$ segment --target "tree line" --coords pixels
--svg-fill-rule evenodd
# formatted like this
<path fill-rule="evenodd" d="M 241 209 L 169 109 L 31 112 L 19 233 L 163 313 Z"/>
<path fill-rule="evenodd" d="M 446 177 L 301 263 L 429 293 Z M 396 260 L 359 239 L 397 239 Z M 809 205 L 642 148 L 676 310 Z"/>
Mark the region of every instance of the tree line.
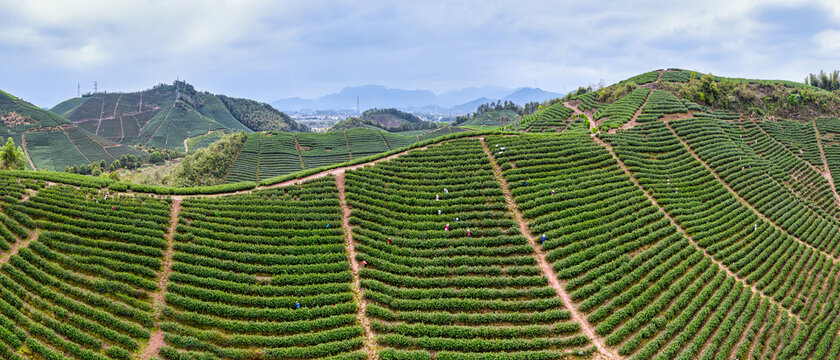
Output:
<path fill-rule="evenodd" d="M 835 70 L 830 73 L 826 73 L 822 70 L 817 74 L 810 73 L 805 79 L 805 83 L 812 86 L 820 88 L 825 90 L 832 91 L 840 90 L 840 71 Z"/>

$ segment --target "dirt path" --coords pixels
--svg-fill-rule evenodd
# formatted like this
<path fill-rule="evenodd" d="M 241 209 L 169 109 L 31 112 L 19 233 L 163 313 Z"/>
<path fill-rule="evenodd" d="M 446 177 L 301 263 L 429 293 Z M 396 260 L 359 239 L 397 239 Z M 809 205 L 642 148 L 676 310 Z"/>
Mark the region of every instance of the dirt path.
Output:
<path fill-rule="evenodd" d="M 177 102 L 177 96 L 175 101 L 167 113 L 164 118 L 156 129 L 150 136 L 148 140 L 143 144 L 145 145 L 149 144 L 148 143 L 154 136 L 157 133 L 164 123 L 166 123 L 167 119 L 174 107 Z M 140 131 L 141 133 L 143 129 L 141 127 Z M 167 139 L 168 141 L 168 136 Z"/>
<path fill-rule="evenodd" d="M 637 125 L 637 119 L 642 113 L 644 108 L 654 91 L 653 89 L 650 90 L 646 98 L 642 104 L 637 110 L 628 122 L 622 125 L 618 129 L 622 130 L 631 129 Z M 616 133 L 617 129 L 611 129 L 608 133 Z M 661 78 L 661 71 L 659 75 Z"/>
<path fill-rule="evenodd" d="M 815 121 L 812 120 L 812 122 L 817 140 L 817 144 L 819 149 L 825 172 L 823 173 L 825 178 L 828 182 L 834 195 L 836 202 L 840 205 L 840 194 L 837 192 L 832 174 L 821 142 L 820 133 Z"/>
<path fill-rule="evenodd" d="M 346 200 L 345 183 L 345 176 L 343 172 L 336 176 L 336 182 L 338 190 L 340 204 L 342 211 L 342 226 L 345 233 L 346 247 L 348 254 L 353 281 L 352 290 L 358 304 L 357 319 L 364 329 L 365 337 L 365 350 L 367 354 L 367 359 L 371 360 L 376 359 L 376 344 L 375 335 L 371 327 L 369 319 L 365 315 L 365 311 L 367 303 L 362 294 L 359 275 L 359 264 L 356 260 L 356 255 L 352 232 L 352 228 L 350 222 L 351 210 Z"/>
<path fill-rule="evenodd" d="M 121 132 L 121 137 L 119 141 L 120 144 L 124 139 L 124 133 L 123 116 L 119 117 Z"/>
<path fill-rule="evenodd" d="M 116 102 L 113 117 L 116 118 L 117 116 L 117 111 L 121 98 L 123 95 L 121 92 Z"/>
<path fill-rule="evenodd" d="M 593 131 L 595 128 L 597 126 L 592 118 L 577 108 L 578 107 L 572 106 L 569 102 L 565 102 L 564 101 L 563 106 L 572 110 L 573 110 L 572 119 L 567 125 L 566 127 L 568 127 L 572 120 L 573 122 L 574 120 L 574 116 L 581 115 L 586 116 L 588 120 L 589 127 L 591 135 L 594 136 L 596 133 Z"/>
<path fill-rule="evenodd" d="M 390 146 L 387 140 L 384 136 L 380 130 L 379 132 L 380 136 L 383 140 L 383 141 L 388 149 L 391 150 L 393 150 Z"/>
<path fill-rule="evenodd" d="M 354 158 L 350 149 L 350 143 L 349 138 L 347 135 L 346 130 L 343 131 L 346 141 L 349 158 L 351 160 Z"/>
<path fill-rule="evenodd" d="M 24 202 L 28 201 L 31 197 L 37 195 L 37 191 L 30 189 L 24 189 L 26 190 L 23 194 L 20 200 L 20 202 Z"/>
<path fill-rule="evenodd" d="M 143 100 L 143 92 L 140 92 L 140 97 L 139 104 L 138 113 L 142 112 Z"/>
<path fill-rule="evenodd" d="M 90 159 L 85 155 L 74 141 L 72 141 L 72 140 L 64 127 L 62 127 L 62 133 L 63 131 L 70 141 L 79 152 L 79 153 L 83 155 L 83 157 L 89 162 L 87 163 L 92 163 Z"/>
<path fill-rule="evenodd" d="M 840 206 L 840 194 L 834 186 L 833 178 L 828 170 L 827 164 L 827 160 L 823 157 L 823 163 L 826 168 L 825 172 L 801 157 L 782 143 L 768 133 L 759 125 L 755 119 L 750 119 L 761 132 L 768 138 L 786 150 L 793 156 L 809 167 L 813 171 L 819 174 L 827 180 L 836 201 L 836 205 Z M 821 156 L 825 156 L 823 150 L 819 137 L 819 133 L 817 130 L 815 133 L 817 137 L 818 145 L 820 150 Z"/>
<path fill-rule="evenodd" d="M 661 80 L 662 74 L 666 71 L 662 70 L 659 70 L 658 75 L 656 82 L 662 81 Z"/>
<path fill-rule="evenodd" d="M 338 176 L 348 170 L 353 170 L 368 166 L 372 166 L 377 163 L 394 159 L 413 151 L 419 151 L 427 149 L 425 145 L 424 147 L 408 150 L 382 158 L 364 163 L 327 170 L 308 176 L 302 178 L 294 179 L 271 185 L 258 187 L 252 190 L 261 190 L 287 186 L 295 184 L 299 184 L 306 181 L 315 179 L 330 175 L 334 175 Z"/>
<path fill-rule="evenodd" d="M 496 161 L 491 152 L 484 138 L 480 138 L 483 147 L 485 152 L 489 158 L 494 170 L 495 177 L 502 189 L 509 209 L 518 225 L 521 232 L 528 240 L 529 244 L 533 247 L 537 261 L 543 273 L 562 301 L 565 308 L 570 311 L 572 320 L 580 325 L 582 332 L 594 343 L 600 356 L 609 359 L 623 359 L 618 353 L 606 346 L 603 338 L 597 335 L 594 328 L 588 321 L 587 317 L 578 310 L 571 297 L 564 289 L 561 283 L 558 279 L 551 265 L 546 259 L 545 255 L 541 249 L 518 208 L 517 204 L 503 175 L 501 168 Z"/>
<path fill-rule="evenodd" d="M 782 143 L 772 136 L 765 130 L 761 127 L 755 119 L 750 119 L 755 125 L 763 134 L 789 152 L 795 157 L 801 161 L 814 171 L 819 174 L 825 178 L 831 177 L 822 170 L 818 168 L 806 160 L 802 158 L 797 154 Z"/>
<path fill-rule="evenodd" d="M 573 116 L 575 115 L 584 114 L 581 110 L 576 107 L 572 105 L 571 105 L 568 101 L 563 103 L 564 107 L 571 109 L 573 112 Z"/>
<path fill-rule="evenodd" d="M 22 133 L 21 136 L 21 146 L 24 152 L 27 161 L 33 170 L 37 170 L 29 154 L 27 146 L 25 137 L 26 133 Z"/>
<path fill-rule="evenodd" d="M 38 238 L 39 233 L 39 229 L 34 229 L 29 232 L 29 237 L 26 239 L 20 239 L 12 244 L 10 244 L 10 249 L 0 257 L 0 265 L 7 263 L 12 255 L 18 254 L 19 249 L 23 248 L 28 247 L 31 242 Z"/>
<path fill-rule="evenodd" d="M 171 271 L 174 242 L 174 236 L 178 221 L 182 199 L 179 197 L 173 197 L 170 215 L 170 225 L 167 235 L 167 248 L 164 253 L 163 268 L 157 283 L 158 291 L 153 294 L 153 306 L 156 322 L 150 338 L 141 353 L 140 360 L 149 360 L 158 355 L 159 351 L 165 344 L 164 333 L 160 328 L 161 313 L 166 303 L 165 297 L 169 276 Z"/>
<path fill-rule="evenodd" d="M 696 249 L 700 251 L 719 268 L 738 281 L 741 285 L 749 288 L 755 293 L 787 312 L 789 316 L 796 318 L 802 324 L 802 320 L 799 316 L 792 313 L 771 297 L 767 296 L 756 287 L 748 283 L 724 264 L 707 252 L 707 250 L 701 247 L 697 241 L 690 235 L 682 227 L 658 202 L 650 193 L 647 189 L 646 190 L 621 159 L 616 154 L 612 146 L 595 136 L 593 140 L 598 144 L 606 148 L 617 162 L 620 167 L 631 180 L 664 215 L 683 237 L 685 237 Z"/>
<path fill-rule="evenodd" d="M 98 135 L 99 130 L 101 126 L 102 119 L 104 116 L 104 109 L 105 101 L 104 99 L 100 99 L 102 102 L 102 106 L 100 116 L 98 120 L 98 122 L 95 134 Z"/>
<path fill-rule="evenodd" d="M 344 173 L 347 170 L 353 170 L 367 166 L 372 166 L 377 163 L 394 159 L 411 152 L 425 150 L 429 146 L 425 146 L 420 148 L 406 150 L 386 157 L 359 164 L 347 166 L 326 170 L 307 176 L 286 181 L 270 185 L 259 186 L 255 188 L 251 189 L 225 193 L 213 194 L 182 195 L 177 197 L 184 199 L 189 198 L 204 198 L 219 197 L 243 194 L 248 194 L 257 191 L 271 189 L 293 185 L 300 184 L 307 181 L 316 179 L 331 175 L 337 176 Z M 467 139 L 471 137 L 460 138 Z M 130 193 L 122 193 L 125 194 L 132 194 Z"/>
<path fill-rule="evenodd" d="M 185 150 L 185 154 L 188 154 L 188 144 L 187 142 L 188 138 L 185 138 L 183 143 L 184 145 Z"/>
<path fill-rule="evenodd" d="M 305 169 L 305 165 L 303 160 L 302 157 L 301 151 L 301 147 L 297 138 L 296 135 L 295 136 L 293 132 L 292 134 L 295 141 L 295 147 L 298 153 L 301 167 L 301 169 Z"/>
<path fill-rule="evenodd" d="M 759 211 L 743 198 L 722 179 L 717 172 L 712 169 L 688 144 L 688 143 L 681 138 L 668 122 L 664 123 L 672 133 L 693 157 L 704 166 L 727 191 L 739 201 L 751 210 L 761 219 L 772 225 L 772 226 L 793 239 L 800 244 L 813 250 L 827 257 L 836 264 L 840 264 L 840 259 L 815 247 L 814 246 L 803 241 L 787 231 L 770 219 L 766 217 L 763 213 Z"/>

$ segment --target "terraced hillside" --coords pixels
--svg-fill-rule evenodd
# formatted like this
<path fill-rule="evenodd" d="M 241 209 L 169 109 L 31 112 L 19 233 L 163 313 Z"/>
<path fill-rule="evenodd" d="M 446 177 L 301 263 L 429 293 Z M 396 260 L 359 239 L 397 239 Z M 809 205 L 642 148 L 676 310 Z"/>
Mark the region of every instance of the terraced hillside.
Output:
<path fill-rule="evenodd" d="M 15 243 L 0 256 L 2 292 L 0 300 L 0 321 L 2 325 L 0 348 L 3 357 L 11 359 L 44 358 L 128 359 L 148 341 L 154 324 L 151 292 L 157 290 L 156 272 L 160 269 L 166 244 L 164 236 L 169 218 L 169 201 L 144 197 L 111 196 L 105 199 L 106 193 L 96 190 L 81 190 L 62 185 L 48 186 L 39 182 L 23 184 L 28 190 L 17 189 L 4 199 L 3 226 L 13 231 Z"/>
<path fill-rule="evenodd" d="M 28 154 L 37 169 L 44 169 L 54 171 L 64 171 L 66 166 L 79 166 L 101 161 L 105 161 L 106 166 L 115 160 L 119 159 L 123 154 L 135 155 L 144 158 L 148 158 L 148 153 L 131 146 L 116 144 L 93 134 L 80 127 L 72 126 L 65 126 L 56 131 L 41 131 L 27 132 L 20 135 L 22 139 L 20 143 L 25 145 Z"/>
<path fill-rule="evenodd" d="M 265 132 L 249 134 L 245 144 L 234 162 L 226 179 L 227 184 L 245 181 L 258 181 L 307 169 L 336 164 L 405 147 L 418 141 L 418 137 L 400 135 L 379 130 L 360 128 L 352 128 L 345 131 L 337 131 L 319 134 L 315 133 L 303 133 Z"/>
<path fill-rule="evenodd" d="M 656 358 L 821 358 L 838 354 L 836 311 L 838 221 L 773 179 L 758 154 L 748 156 L 757 172 L 742 178 L 739 164 L 704 160 L 707 152 L 722 152 L 705 144 L 721 143 L 725 149 L 736 140 L 712 118 L 646 123 L 605 137 L 610 147 L 582 132 L 578 134 L 498 136 L 448 141 L 370 167 L 242 195 L 170 199 L 116 195 L 92 188 L 75 188 L 6 177 L 3 217 L 4 252 L 13 254 L 2 267 L 6 322 L 11 330 L 3 337 L 4 357 L 54 356 L 123 358 L 155 355 L 163 359 L 268 357 L 273 358 L 524 358 L 595 357 L 639 359 Z M 56 308 L 79 320 L 59 321 Z M 762 181 L 742 187 L 742 179 L 757 177 Z M 694 201 L 702 193 L 707 202 Z"/>
<path fill-rule="evenodd" d="M 562 132 L 569 124 L 569 119 L 574 111 L 562 103 L 558 102 L 546 108 L 540 110 L 523 118 L 519 126 L 529 132 Z"/>
<path fill-rule="evenodd" d="M 372 329 L 378 334 L 376 340 L 385 358 L 428 357 L 431 350 L 440 359 L 462 358 L 468 353 L 489 353 L 504 352 L 513 358 L 560 357 L 566 354 L 587 354 L 591 352 L 590 341 L 581 331 L 537 264 L 532 245 L 520 232 L 507 207 L 502 189 L 494 179 L 493 167 L 478 140 L 463 140 L 410 154 L 393 161 L 346 174 L 347 201 L 352 209 L 350 219 L 358 259 L 366 264 L 359 273 Z"/>
<path fill-rule="evenodd" d="M 519 116 L 516 111 L 510 110 L 501 110 L 495 111 L 488 111 L 471 117 L 466 121 L 458 125 L 460 126 L 472 128 L 480 130 L 485 129 L 493 129 L 513 123 Z"/>
<path fill-rule="evenodd" d="M 654 204 L 637 184 L 629 178 L 608 150 L 585 137 L 572 136 L 559 138 L 492 138 L 489 144 L 508 148 L 503 154 L 496 155 L 522 213 L 529 221 L 530 231 L 546 237 L 541 247 L 567 290 L 607 345 L 616 347 L 620 355 L 632 358 L 659 358 L 727 355 L 745 359 L 751 348 L 764 346 L 743 340 L 747 334 L 760 327 L 768 313 L 774 316 L 764 329 L 771 336 L 781 336 L 790 315 L 771 299 L 753 291 L 723 265 L 706 255 L 697 240 L 675 225 L 669 216 Z M 776 323 L 775 314 L 782 312 L 782 320 Z"/>
<path fill-rule="evenodd" d="M 319 358 L 364 359 L 362 326 L 357 320 L 357 307 L 341 220 L 341 211 L 335 179 L 325 178 L 298 186 L 214 199 L 188 199 L 182 204 L 172 252 L 172 265 L 160 328 L 166 345 L 160 348 L 159 355 L 165 359 L 179 359 L 185 357 L 238 359 L 262 356 L 266 358 Z"/>
<path fill-rule="evenodd" d="M 125 153 L 145 157 L 149 156 L 141 151 L 133 148 L 120 146 L 106 139 L 97 136 L 72 125 L 64 117 L 37 107 L 6 92 L 0 91 L 0 139 L 12 138 L 16 145 L 23 148 L 27 157 L 27 168 L 32 169 L 63 171 L 66 166 L 80 166 L 103 160 L 108 164 Z"/>
<path fill-rule="evenodd" d="M 419 139 L 363 129 L 320 134 L 251 133 L 237 162 L 244 181 L 349 160 L 356 161 L 302 177 L 203 188 L 175 189 L 134 186 L 102 178 L 44 172 L 0 172 L 0 358 L 9 359 L 586 359 L 840 359 L 840 201 L 833 179 L 840 127 L 829 117 L 798 123 L 755 118 L 677 98 L 662 82 L 692 81 L 692 74 L 674 70 L 644 75 L 648 93 L 606 103 L 584 94 L 552 108 L 564 122 L 555 132 L 468 132 L 415 145 Z M 633 114 L 617 126 L 596 130 L 592 112 L 613 108 L 603 122 L 626 117 L 628 105 Z M 414 143 L 409 150 L 390 151 Z"/>
<path fill-rule="evenodd" d="M 52 110 L 91 133 L 119 144 L 150 146 L 185 151 L 185 140 L 219 130 L 230 132 L 261 130 L 308 131 L 285 115 L 267 105 L 250 100 L 234 98 L 197 91 L 189 84 L 177 81 L 171 85 L 162 84 L 148 90 L 130 93 L 99 93 L 79 98 L 70 99 L 55 106 Z"/>

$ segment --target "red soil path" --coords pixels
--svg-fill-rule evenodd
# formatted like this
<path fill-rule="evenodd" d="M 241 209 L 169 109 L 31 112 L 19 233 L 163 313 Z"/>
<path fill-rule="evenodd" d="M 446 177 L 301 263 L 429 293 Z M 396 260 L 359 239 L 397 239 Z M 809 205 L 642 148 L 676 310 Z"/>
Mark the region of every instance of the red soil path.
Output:
<path fill-rule="evenodd" d="M 351 210 L 346 200 L 345 185 L 345 176 L 343 172 L 336 176 L 336 180 L 339 196 L 339 200 L 342 212 L 342 224 L 345 234 L 346 246 L 350 263 L 351 271 L 353 278 L 353 283 L 352 290 L 359 306 L 357 313 L 357 319 L 364 329 L 365 337 L 365 350 L 369 360 L 376 359 L 376 352 L 375 348 L 376 344 L 375 336 L 371 327 L 369 319 L 365 316 L 365 311 L 367 303 L 362 296 L 359 274 L 359 264 L 356 260 L 356 255 L 352 232 L 352 227 L 350 223 Z"/>
<path fill-rule="evenodd" d="M 593 326 L 589 323 L 587 318 L 583 313 L 578 310 L 569 293 L 565 291 L 561 283 L 558 279 L 551 265 L 546 259 L 544 252 L 541 249 L 518 208 L 517 204 L 503 175 L 500 167 L 493 156 L 484 138 L 480 139 L 485 152 L 489 158 L 494 170 L 494 174 L 502 189 L 509 209 L 510 209 L 514 219 L 517 223 L 521 232 L 528 240 L 529 244 L 533 247 L 537 261 L 543 273 L 562 301 L 565 308 L 570 311 L 572 320 L 581 325 L 581 329 L 584 334 L 593 341 L 601 358 L 612 359 L 623 359 L 618 353 L 606 346 L 603 338 L 597 335 Z"/>
<path fill-rule="evenodd" d="M 784 234 L 789 236 L 802 245 L 820 253 L 836 264 L 840 264 L 840 259 L 813 246 L 807 243 L 785 230 L 754 207 L 747 201 L 740 196 L 735 190 L 731 188 L 729 184 L 720 177 L 718 173 L 714 170 L 691 148 L 689 144 L 682 139 L 672 127 L 669 123 L 665 122 L 667 127 L 693 157 L 705 167 L 715 178 L 722 185 L 740 202 L 756 213 L 759 218 L 770 224 Z"/>
<path fill-rule="evenodd" d="M 172 259 L 174 243 L 174 235 L 178 222 L 182 199 L 179 197 L 173 197 L 170 215 L 170 225 L 167 235 L 167 248 L 164 253 L 163 268 L 157 283 L 158 290 L 153 296 L 153 308 L 155 312 L 156 323 L 151 336 L 141 353 L 140 360 L 149 360 L 158 355 L 159 351 L 165 344 L 164 334 L 160 327 L 160 322 L 161 312 L 165 304 L 165 296 L 167 289 L 167 285 L 172 265 Z"/>
<path fill-rule="evenodd" d="M 622 160 L 617 155 L 611 145 L 605 142 L 598 137 L 594 137 L 595 142 L 604 147 L 609 151 L 612 156 L 618 163 L 621 169 L 629 176 L 631 180 L 664 215 L 672 225 L 676 227 L 677 231 L 683 236 L 698 250 L 702 251 L 704 256 L 710 260 L 728 275 L 734 278 L 744 286 L 748 287 L 755 293 L 787 312 L 789 316 L 794 317 L 798 322 L 803 323 L 799 316 L 792 313 L 772 298 L 764 294 L 756 287 L 748 283 L 740 277 L 720 261 L 716 259 L 703 248 L 699 244 L 695 239 L 684 230 L 681 226 L 657 201 L 650 193 L 649 191 L 644 188 Z"/>
<path fill-rule="evenodd" d="M 831 173 L 820 137 L 820 133 L 815 121 L 812 122 L 817 140 L 817 143 L 820 153 L 824 168 L 825 168 L 824 176 L 828 182 L 834 195 L 836 201 L 840 204 L 840 196 L 837 191 L 835 185 L 833 177 Z"/>

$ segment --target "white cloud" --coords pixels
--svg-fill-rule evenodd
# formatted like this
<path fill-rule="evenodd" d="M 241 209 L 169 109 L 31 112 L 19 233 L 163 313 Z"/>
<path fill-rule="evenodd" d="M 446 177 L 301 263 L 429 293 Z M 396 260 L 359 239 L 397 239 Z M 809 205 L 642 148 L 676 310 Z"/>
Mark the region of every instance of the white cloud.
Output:
<path fill-rule="evenodd" d="M 840 30 L 832 29 L 828 29 L 821 32 L 814 36 L 813 40 L 817 45 L 820 53 L 824 55 L 836 55 L 840 50 Z"/>
<path fill-rule="evenodd" d="M 629 2 L 601 1 L 574 2 L 540 1 L 395 1 L 375 0 L 343 2 L 246 0 L 116 1 L 103 0 L 65 1 L 33 0 L 22 1 L 0 0 L 0 64 L 0 87 L 25 93 L 31 99 L 51 105 L 67 96 L 52 90 L 54 82 L 65 86 L 97 80 L 117 91 L 144 88 L 181 75 L 200 88 L 268 101 L 287 96 L 312 97 L 350 85 L 378 83 L 391 87 L 429 89 L 438 92 L 455 88 L 484 85 L 525 86 L 537 83 L 548 90 L 562 90 L 599 81 L 615 82 L 638 73 L 660 67 L 685 67 L 724 75 L 802 78 L 806 73 L 836 67 L 840 30 L 840 2 L 825 0 L 746 1 L 712 0 L 699 2 L 646 0 Z M 765 8 L 814 11 L 815 24 L 828 24 L 812 33 L 797 33 L 800 23 L 786 24 L 786 17 L 761 18 Z"/>

